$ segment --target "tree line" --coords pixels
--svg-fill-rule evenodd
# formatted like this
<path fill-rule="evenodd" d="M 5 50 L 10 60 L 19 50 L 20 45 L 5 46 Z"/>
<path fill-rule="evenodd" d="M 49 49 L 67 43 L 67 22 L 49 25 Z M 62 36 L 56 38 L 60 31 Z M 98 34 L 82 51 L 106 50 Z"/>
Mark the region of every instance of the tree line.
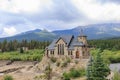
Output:
<path fill-rule="evenodd" d="M 0 48 L 1 52 L 14 51 L 18 50 L 19 48 L 26 47 L 29 49 L 45 49 L 45 47 L 46 47 L 51 43 L 48 41 L 43 41 L 31 40 L 29 41 L 25 39 L 21 40 L 23 41 L 13 40 L 9 41 L 5 40 L 2 42 L 0 42 Z"/>
<path fill-rule="evenodd" d="M 106 49 L 111 50 L 120 50 L 120 39 L 107 39 L 105 40 L 90 40 L 88 41 L 89 45 L 93 47 L 102 49 L 102 50 Z"/>

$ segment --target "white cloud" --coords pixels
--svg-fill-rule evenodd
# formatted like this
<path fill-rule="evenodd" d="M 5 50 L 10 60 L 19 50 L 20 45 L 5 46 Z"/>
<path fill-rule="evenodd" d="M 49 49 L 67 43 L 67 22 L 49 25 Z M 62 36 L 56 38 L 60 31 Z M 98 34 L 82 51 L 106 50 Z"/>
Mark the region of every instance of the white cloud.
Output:
<path fill-rule="evenodd" d="M 21 12 L 30 13 L 40 12 L 43 8 L 43 7 L 46 8 L 50 8 L 50 5 L 52 5 L 52 1 L 50 0 L 0 0 L 0 10 L 1 10 L 14 13 L 21 13 L 19 12 L 23 13 Z"/>
<path fill-rule="evenodd" d="M 12 36 L 16 34 L 17 32 L 17 30 L 13 27 L 4 27 L 3 30 L 3 34 L 1 35 L 8 36 Z"/>
<path fill-rule="evenodd" d="M 120 5 L 115 3 L 110 2 L 104 3 L 102 4 L 98 2 L 100 1 L 96 0 L 72 0 L 73 4 L 77 7 L 78 10 L 84 14 L 90 19 L 96 21 L 119 21 L 120 19 L 120 11 L 119 8 L 120 10 Z"/>

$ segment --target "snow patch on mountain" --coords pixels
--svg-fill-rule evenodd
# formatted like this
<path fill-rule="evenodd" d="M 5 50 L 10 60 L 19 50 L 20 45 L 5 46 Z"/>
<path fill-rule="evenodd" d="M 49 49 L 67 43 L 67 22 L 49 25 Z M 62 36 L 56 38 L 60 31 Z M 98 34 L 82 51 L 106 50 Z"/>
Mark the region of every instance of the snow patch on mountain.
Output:
<path fill-rule="evenodd" d="M 120 33 L 120 28 L 116 27 L 112 29 L 116 30 L 114 31 L 119 31 Z"/>
<path fill-rule="evenodd" d="M 100 31 L 102 32 L 98 32 L 95 34 L 104 34 L 106 32 L 104 32 Z"/>

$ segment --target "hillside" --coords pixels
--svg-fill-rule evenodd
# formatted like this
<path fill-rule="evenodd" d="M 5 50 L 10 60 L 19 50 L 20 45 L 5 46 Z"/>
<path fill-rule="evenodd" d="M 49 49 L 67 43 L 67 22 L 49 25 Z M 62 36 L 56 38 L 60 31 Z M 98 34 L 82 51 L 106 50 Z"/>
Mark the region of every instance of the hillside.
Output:
<path fill-rule="evenodd" d="M 37 30 L 30 31 L 19 34 L 11 37 L 1 38 L 0 37 L 0 41 L 3 41 L 5 39 L 9 41 L 12 40 L 16 39 L 16 40 L 20 41 L 24 39 L 29 40 L 27 41 L 32 40 L 46 41 L 52 41 L 56 36 L 56 34 L 43 30 L 41 30 L 37 29 Z"/>

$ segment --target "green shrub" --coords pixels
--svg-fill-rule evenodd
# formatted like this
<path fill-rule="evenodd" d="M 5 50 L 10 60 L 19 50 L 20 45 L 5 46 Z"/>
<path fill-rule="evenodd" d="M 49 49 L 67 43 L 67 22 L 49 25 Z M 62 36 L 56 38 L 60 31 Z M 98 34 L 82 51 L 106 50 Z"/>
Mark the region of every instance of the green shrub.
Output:
<path fill-rule="evenodd" d="M 68 64 L 69 63 L 71 62 L 71 59 L 68 57 L 67 56 L 65 60 L 62 61 L 64 61 L 61 66 L 62 67 L 66 67 Z"/>
<path fill-rule="evenodd" d="M 75 78 L 85 76 L 85 69 L 81 68 L 82 69 L 75 69 L 73 68 L 69 71 L 71 72 L 66 73 L 65 71 L 63 74 L 63 79 L 66 80 L 70 80 L 70 78 Z"/>
<path fill-rule="evenodd" d="M 78 60 L 75 60 L 75 63 L 78 64 L 79 63 Z"/>
<path fill-rule="evenodd" d="M 63 80 L 70 80 L 70 76 L 71 78 L 70 74 L 69 74 L 65 72 L 64 74 L 63 72 Z"/>
<path fill-rule="evenodd" d="M 67 64 L 68 63 L 72 62 L 71 61 L 71 60 L 68 56 L 66 59 Z"/>
<path fill-rule="evenodd" d="M 13 77 L 8 75 L 7 74 L 4 78 L 4 80 L 13 80 Z"/>
<path fill-rule="evenodd" d="M 24 53 L 24 51 L 22 47 L 20 49 L 20 53 Z"/>
<path fill-rule="evenodd" d="M 53 57 L 51 57 L 50 59 L 54 64 L 57 60 L 57 58 Z"/>
<path fill-rule="evenodd" d="M 57 62 L 56 65 L 57 66 L 59 67 L 60 66 L 60 62 Z"/>
<path fill-rule="evenodd" d="M 76 77 L 80 77 L 80 72 L 77 70 L 73 69 L 70 71 L 71 77 L 76 78 Z"/>
<path fill-rule="evenodd" d="M 81 68 L 82 69 L 74 69 L 74 68 L 70 70 L 71 77 L 73 78 L 80 77 L 85 75 L 85 69 Z"/>
<path fill-rule="evenodd" d="M 67 61 L 64 61 L 61 66 L 62 67 L 66 67 L 67 65 Z"/>

